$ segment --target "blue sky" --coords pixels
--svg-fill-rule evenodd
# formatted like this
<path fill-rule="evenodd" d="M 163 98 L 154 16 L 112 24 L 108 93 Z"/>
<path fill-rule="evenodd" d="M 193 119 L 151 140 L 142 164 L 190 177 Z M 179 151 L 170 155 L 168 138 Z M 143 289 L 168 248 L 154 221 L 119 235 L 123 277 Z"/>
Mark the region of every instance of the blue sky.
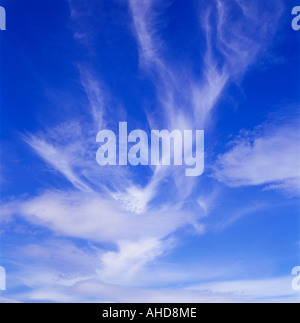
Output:
<path fill-rule="evenodd" d="M 258 0 L 248 2 L 237 0 L 166 1 L 158 0 L 5 0 L 0 3 L 7 11 L 7 30 L 0 33 L 1 51 L 1 162 L 0 166 L 1 206 L 0 214 L 1 252 L 0 264 L 7 271 L 7 290 L 0 292 L 0 301 L 44 302 L 224 302 L 299 301 L 299 294 L 291 289 L 292 268 L 300 264 L 299 207 L 300 179 L 299 166 L 299 102 L 299 33 L 291 28 L 291 11 L 298 1 Z M 185 167 L 146 167 L 99 166 L 96 161 L 96 135 L 100 129 L 117 130 L 121 121 L 127 121 L 129 130 L 142 129 L 150 133 L 151 129 L 197 129 L 205 131 L 205 170 L 202 176 L 193 178 L 185 177 Z"/>

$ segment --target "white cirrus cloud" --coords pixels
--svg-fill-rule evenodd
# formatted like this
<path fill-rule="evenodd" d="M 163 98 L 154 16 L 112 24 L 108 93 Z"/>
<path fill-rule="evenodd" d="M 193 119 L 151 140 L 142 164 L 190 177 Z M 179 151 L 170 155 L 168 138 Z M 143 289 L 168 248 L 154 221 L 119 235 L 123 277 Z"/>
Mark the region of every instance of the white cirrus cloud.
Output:
<path fill-rule="evenodd" d="M 147 212 L 140 215 L 128 211 L 111 199 L 106 199 L 101 195 L 96 193 L 49 191 L 37 197 L 22 201 L 22 200 L 11 202 L 3 206 L 1 212 L 6 218 L 11 214 L 15 214 L 20 215 L 32 223 L 46 227 L 63 236 L 66 236 L 87 239 L 100 242 L 120 242 L 126 240 L 131 241 L 135 241 L 152 238 L 161 239 L 176 230 L 187 225 L 196 225 L 197 219 L 195 215 L 173 208 L 163 209 L 153 212 Z"/>
<path fill-rule="evenodd" d="M 230 143 L 231 147 L 227 152 L 218 156 L 214 175 L 219 181 L 224 183 L 231 187 L 258 185 L 264 185 L 266 189 L 281 189 L 292 193 L 299 194 L 300 184 L 300 151 L 299 147 L 300 139 L 300 134 L 297 122 L 292 122 L 279 125 L 268 124 L 258 128 L 252 132 L 247 132 L 238 137 Z"/>

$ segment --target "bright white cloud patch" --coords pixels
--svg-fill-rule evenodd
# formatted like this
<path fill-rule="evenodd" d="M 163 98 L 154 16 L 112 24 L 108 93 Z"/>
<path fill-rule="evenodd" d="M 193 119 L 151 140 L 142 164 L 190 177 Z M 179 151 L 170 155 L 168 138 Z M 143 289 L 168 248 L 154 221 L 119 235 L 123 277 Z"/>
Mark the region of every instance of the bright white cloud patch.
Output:
<path fill-rule="evenodd" d="M 258 130 L 251 133 L 247 133 L 240 136 L 231 142 L 231 148 L 225 153 L 219 156 L 216 166 L 215 175 L 218 180 L 232 187 L 251 185 L 264 185 L 269 189 L 281 189 L 299 194 L 300 184 L 300 151 L 299 147 L 300 139 L 300 134 L 297 123 L 273 126 L 269 124 Z"/>
<path fill-rule="evenodd" d="M 161 239 L 175 230 L 186 225 L 196 223 L 196 217 L 188 213 L 178 210 L 175 208 L 153 212 L 147 212 L 139 216 L 134 213 L 125 210 L 113 200 L 105 199 L 100 195 L 95 193 L 68 192 L 68 193 L 56 191 L 58 192 L 50 192 L 26 201 L 16 201 L 3 206 L 4 215 L 13 214 L 20 214 L 29 221 L 35 224 L 46 227 L 61 235 L 66 236 L 92 240 L 100 242 L 119 242 L 124 240 L 133 241 L 152 238 Z"/>

